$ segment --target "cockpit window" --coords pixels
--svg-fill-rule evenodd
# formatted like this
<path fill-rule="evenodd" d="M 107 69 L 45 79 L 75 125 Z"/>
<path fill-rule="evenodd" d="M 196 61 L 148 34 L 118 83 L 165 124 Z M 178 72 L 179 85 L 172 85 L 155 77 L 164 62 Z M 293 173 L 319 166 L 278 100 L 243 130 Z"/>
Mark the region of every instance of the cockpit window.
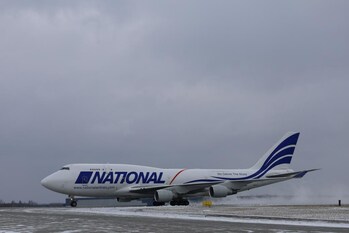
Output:
<path fill-rule="evenodd" d="M 70 168 L 68 167 L 62 167 L 61 170 L 70 170 Z"/>

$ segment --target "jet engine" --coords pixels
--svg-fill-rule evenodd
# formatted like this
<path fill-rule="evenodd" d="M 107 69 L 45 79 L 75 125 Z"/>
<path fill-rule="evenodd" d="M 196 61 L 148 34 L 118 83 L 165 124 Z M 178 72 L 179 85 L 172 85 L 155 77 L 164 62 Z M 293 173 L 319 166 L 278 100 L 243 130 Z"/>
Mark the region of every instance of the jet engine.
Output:
<path fill-rule="evenodd" d="M 155 201 L 160 202 L 167 202 L 173 200 L 174 196 L 175 197 L 173 192 L 168 190 L 163 190 L 163 189 L 161 190 L 157 190 L 154 195 L 154 197 Z"/>
<path fill-rule="evenodd" d="M 226 186 L 220 185 L 214 185 L 209 188 L 209 193 L 211 197 L 217 198 L 222 197 L 226 197 L 228 195 L 234 194 L 234 193 L 230 188 L 229 190 Z"/>

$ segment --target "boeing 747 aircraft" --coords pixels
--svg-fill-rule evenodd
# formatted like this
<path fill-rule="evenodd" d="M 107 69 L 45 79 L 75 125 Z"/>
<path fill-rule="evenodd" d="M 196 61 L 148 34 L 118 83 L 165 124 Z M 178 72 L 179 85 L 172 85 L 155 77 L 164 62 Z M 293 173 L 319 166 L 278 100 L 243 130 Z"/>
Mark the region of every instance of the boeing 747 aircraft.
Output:
<path fill-rule="evenodd" d="M 167 201 L 172 205 L 189 205 L 187 198 L 191 197 L 206 196 L 210 196 L 214 198 L 219 198 L 224 197 L 255 188 L 295 178 L 301 178 L 308 172 L 316 170 L 316 169 L 298 171 L 296 172 L 289 168 L 299 135 L 299 133 L 287 133 L 282 139 L 267 151 L 263 156 L 255 165 L 248 169 L 166 169 L 144 166 L 121 164 L 71 164 L 63 166 L 60 170 L 48 176 L 41 181 L 42 186 L 59 193 L 66 194 L 70 197 L 72 208 L 77 206 L 76 196 L 95 197 L 113 197 L 120 201 L 130 201 L 135 199 L 152 197 L 154 200 L 153 205 L 164 205 Z"/>

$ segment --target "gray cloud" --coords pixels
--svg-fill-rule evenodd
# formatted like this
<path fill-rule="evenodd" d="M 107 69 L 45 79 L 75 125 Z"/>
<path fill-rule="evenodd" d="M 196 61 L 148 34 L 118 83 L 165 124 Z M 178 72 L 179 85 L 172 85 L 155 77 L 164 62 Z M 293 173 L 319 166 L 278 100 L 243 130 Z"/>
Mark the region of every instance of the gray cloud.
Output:
<path fill-rule="evenodd" d="M 293 164 L 294 169 L 321 167 L 325 169 L 288 185 L 265 188 L 262 192 L 274 192 L 280 189 L 290 193 L 295 187 L 304 186 L 315 192 L 327 193 L 344 186 L 346 181 L 348 110 L 346 106 L 348 81 L 348 3 L 344 1 L 291 1 L 287 2 L 269 1 L 242 2 L 222 1 L 215 3 L 206 1 L 183 3 L 171 2 L 157 3 L 75 1 L 74 3 L 62 1 L 55 3 L 2 1 L 0 9 L 0 93 L 0 155 L 2 159 L 0 174 L 1 191 L 0 198 L 4 200 L 16 199 L 43 201 L 62 200 L 62 195 L 54 194 L 40 187 L 39 180 L 64 164 L 79 162 L 100 162 L 141 164 L 164 167 L 233 168 L 249 167 L 288 130 L 302 131 Z"/>

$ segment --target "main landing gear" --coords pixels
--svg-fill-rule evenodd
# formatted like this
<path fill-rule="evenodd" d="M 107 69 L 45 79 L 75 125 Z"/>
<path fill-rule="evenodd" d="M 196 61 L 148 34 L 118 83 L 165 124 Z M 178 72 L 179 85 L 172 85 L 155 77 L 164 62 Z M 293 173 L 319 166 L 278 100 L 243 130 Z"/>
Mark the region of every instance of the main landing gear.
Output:
<path fill-rule="evenodd" d="M 70 206 L 72 207 L 76 207 L 77 206 L 77 202 L 74 198 L 73 196 L 69 196 L 70 200 Z"/>
<path fill-rule="evenodd" d="M 174 200 L 170 201 L 170 205 L 173 206 L 177 206 L 175 205 L 181 206 L 185 206 L 189 205 L 189 201 L 185 199 L 176 199 L 178 200 Z"/>
<path fill-rule="evenodd" d="M 165 202 L 161 202 L 153 201 L 153 206 L 161 206 L 165 205 Z"/>
<path fill-rule="evenodd" d="M 173 206 L 187 206 L 189 205 L 189 201 L 185 199 L 177 199 L 170 201 L 170 205 Z M 153 206 L 161 206 L 165 205 L 165 202 L 161 202 L 153 201 Z"/>

